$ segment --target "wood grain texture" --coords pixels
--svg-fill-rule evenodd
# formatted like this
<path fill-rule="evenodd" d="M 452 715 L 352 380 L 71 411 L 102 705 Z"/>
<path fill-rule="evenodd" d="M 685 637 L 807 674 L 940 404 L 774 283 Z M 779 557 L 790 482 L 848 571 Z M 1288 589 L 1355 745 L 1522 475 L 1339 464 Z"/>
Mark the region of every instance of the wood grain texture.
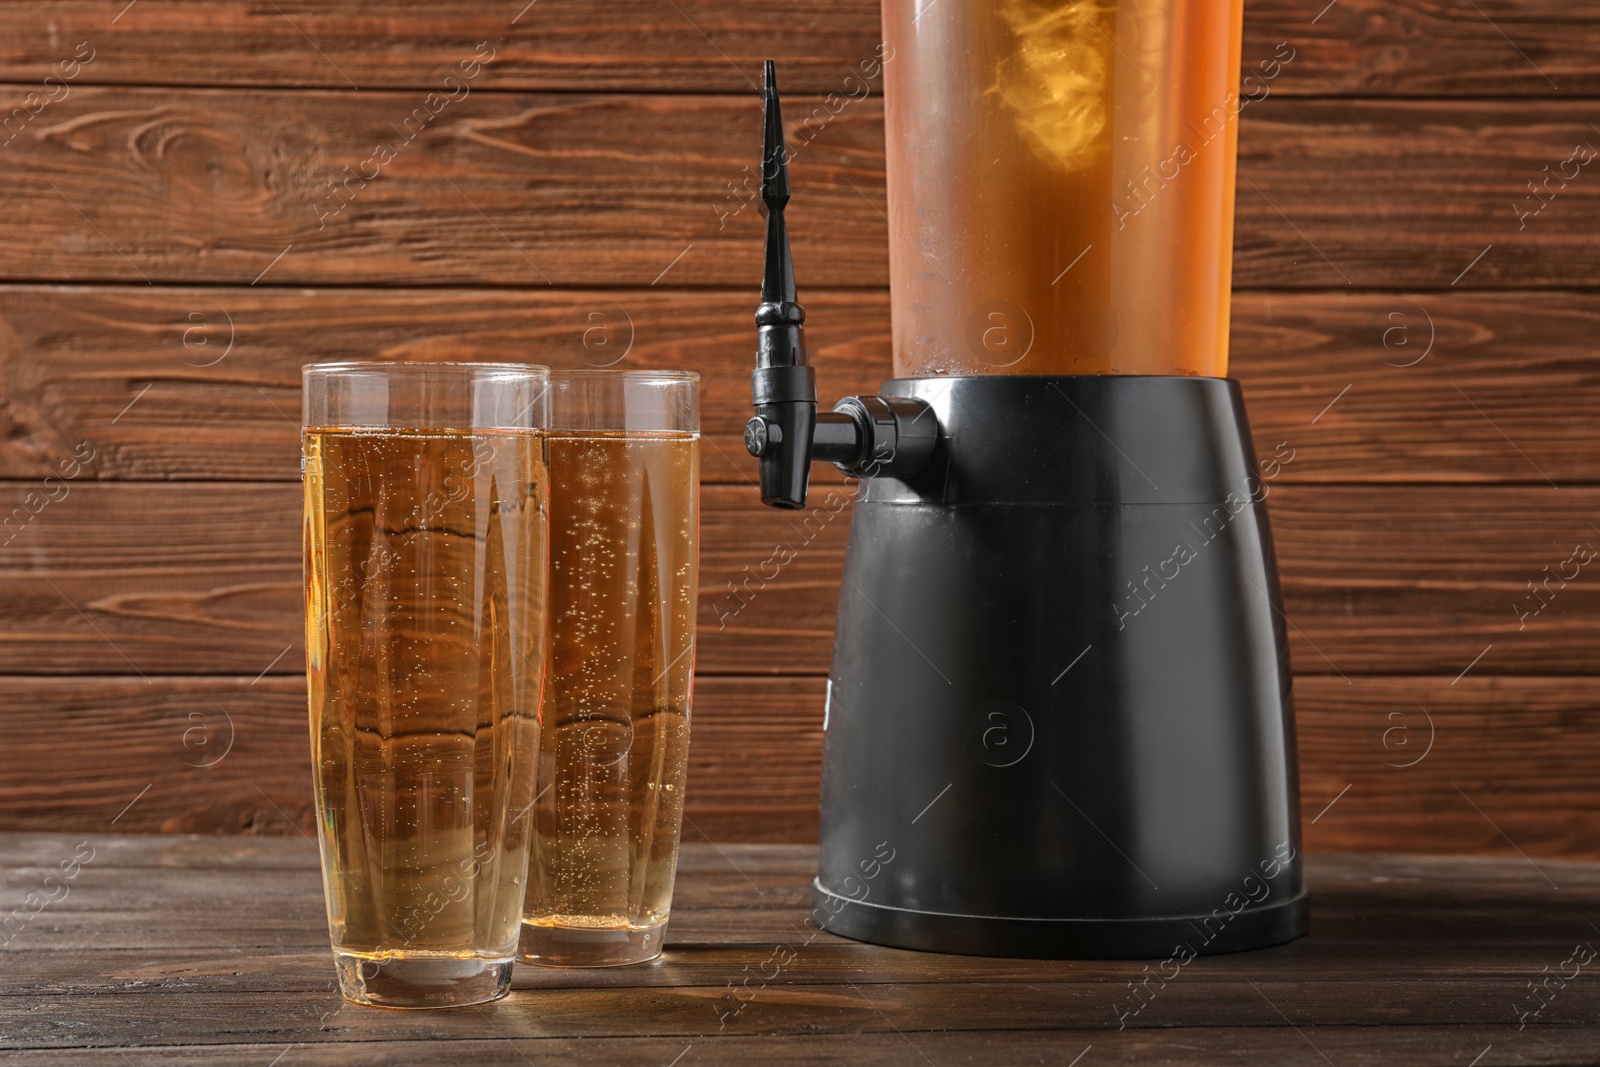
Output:
<path fill-rule="evenodd" d="M 320 868 L 316 844 L 307 838 L 222 835 L 142 835 L 84 830 L 71 834 L 0 831 L 0 892 L 24 893 L 86 841 L 93 850 L 90 886 L 115 887 L 110 907 L 62 899 L 48 936 L 60 950 L 92 948 L 134 952 L 223 944 L 239 930 L 224 891 L 241 880 L 255 880 L 280 907 L 276 918 L 285 934 L 307 915 L 322 915 L 322 899 L 299 888 L 315 881 Z M 1502 857 L 1309 852 L 1305 860 L 1322 909 L 1318 931 L 1338 934 L 1328 941 L 1305 940 L 1279 951 L 1316 955 L 1320 968 L 1348 971 L 1361 953 L 1387 949 L 1415 975 L 1432 976 L 1471 953 L 1471 946 L 1443 938 L 1420 953 L 1414 943 L 1402 952 L 1384 924 L 1404 918 L 1412 942 L 1450 931 L 1450 917 L 1416 913 L 1418 897 L 1438 899 L 1447 881 L 1452 902 L 1477 908 L 1498 903 L 1502 930 L 1533 936 L 1541 914 L 1600 890 L 1595 863 L 1549 858 L 1538 868 Z M 805 912 L 817 859 L 814 845 L 689 842 L 681 850 L 673 906 L 675 943 L 727 950 L 747 938 L 783 940 L 799 928 L 794 911 Z M 1124 965 L 1114 961 L 1020 961 L 906 953 L 902 981 L 937 979 L 958 969 L 966 981 L 1014 978 L 1026 973 L 1056 980 L 1112 976 Z M 682 984 L 702 971 L 694 963 L 646 978 L 653 968 L 589 972 L 535 969 L 522 972 L 523 985 Z M 819 981 L 838 981 L 850 959 L 882 950 L 822 934 L 814 943 L 822 955 L 806 964 Z M 170 894 L 173 871 L 189 871 L 188 892 L 208 902 L 203 907 L 132 921 Z M 303 948 L 326 950 L 325 932 L 314 923 L 272 945 L 290 958 Z M 1205 959 L 1236 974 L 1258 975 L 1274 953 L 1249 953 Z M 82 968 L 69 958 L 54 961 L 33 958 L 18 974 L 65 974 Z M 25 942 L 7 947 L 31 954 L 50 947 Z M 1546 930 L 1550 944 L 1562 944 L 1564 933 Z M 1494 962 L 1505 971 L 1519 966 L 1515 958 Z M 98 927 L 98 941 L 85 939 Z"/>
<path fill-rule="evenodd" d="M 1442 851 L 1536 857 L 1600 857 L 1600 786 L 1591 770 L 1600 756 L 1600 699 L 1590 678 L 1480 676 L 1476 671 L 1454 684 L 1447 677 L 1299 677 L 1295 686 L 1305 843 L 1312 850 Z M 301 678 L 153 678 L 7 679 L 0 728 L 8 739 L 8 758 L 0 764 L 0 828 L 32 830 L 87 830 L 287 836 L 314 831 L 304 686 Z M 697 683 L 684 841 L 814 841 L 822 742 L 823 679 L 792 677 L 701 677 Z M 764 886 L 768 876 L 753 868 L 745 873 Z M 67 743 L 63 739 L 102 738 L 104 744 Z M 254 860 L 248 850 L 230 863 Z"/>
<path fill-rule="evenodd" d="M 1585 103 L 1569 102 L 1270 101 L 1245 113 L 1240 137 L 1235 272 L 1236 286 L 1345 285 L 1354 288 L 1478 289 L 1593 286 L 1600 277 L 1600 254 L 1586 237 L 1600 221 L 1600 181 L 1592 180 L 1600 139 Z M 1276 232 L 1286 224 L 1297 241 Z"/>
<path fill-rule="evenodd" d="M 1595 335 L 1600 328 L 1600 301 L 1588 295 L 1562 292 L 1235 294 L 1231 374 L 1242 381 L 1259 456 L 1272 455 L 1281 441 L 1295 449 L 1295 459 L 1278 474 L 1282 482 L 1402 483 L 1465 482 L 1519 483 L 1545 487 L 1594 481 L 1600 429 L 1600 370 L 1593 357 Z"/>
<path fill-rule="evenodd" d="M 535 90 L 749 92 L 765 57 L 778 60 L 785 85 L 797 90 L 850 92 L 844 80 L 880 42 L 878 5 L 868 0 L 740 5 L 727 0 L 685 0 L 674 7 L 645 0 L 542 0 L 530 10 L 517 0 L 491 5 L 441 4 L 413 0 L 385 3 L 381 18 L 356 0 L 280 2 L 267 8 L 234 0 L 143 0 L 120 17 L 127 0 L 21 0 L 0 6 L 0 66 L 21 82 L 42 79 L 84 39 L 98 49 L 77 82 L 206 86 L 433 88 L 448 69 L 486 40 L 498 51 L 483 84 L 499 89 Z M 1573 95 L 1600 91 L 1600 17 L 1583 6 L 1547 0 L 1487 0 L 1470 6 L 1427 0 L 1345 0 L 1324 10 L 1292 0 L 1251 0 L 1246 5 L 1244 67 L 1247 73 L 1282 40 L 1296 48 L 1296 57 L 1273 84 L 1274 92 L 1305 95 Z"/>
<path fill-rule="evenodd" d="M 93 478 L 146 480 L 298 480 L 299 367 L 314 359 L 520 359 L 560 366 L 613 365 L 621 369 L 688 368 L 701 372 L 706 482 L 749 486 L 754 469 L 742 446 L 753 347 L 752 300 L 747 291 L 579 290 L 269 290 L 244 288 L 3 286 L 0 297 L 0 479 L 43 479 L 87 440 L 96 451 Z M 1235 297 L 1232 372 L 1244 383 L 1260 456 L 1288 441 L 1297 458 L 1278 475 L 1283 484 L 1396 482 L 1593 483 L 1600 444 L 1600 393 L 1591 351 L 1600 323 L 1600 296 L 1574 293 L 1244 294 Z M 823 398 L 871 392 L 890 374 L 887 299 L 881 291 L 808 291 L 808 336 Z M 812 476 L 831 485 L 840 480 L 830 464 L 816 464 Z"/>
<path fill-rule="evenodd" d="M 707 482 L 752 485 L 756 467 L 742 446 L 755 344 L 753 291 L 684 292 L 659 289 L 552 291 L 194 289 L 18 286 L 0 289 L 0 478 L 43 478 L 85 440 L 96 448 L 93 476 L 103 479 L 299 479 L 300 368 L 305 362 L 341 359 L 513 359 L 560 367 L 613 366 L 622 370 L 691 369 L 702 373 L 701 418 L 707 436 L 702 467 Z M 887 296 L 881 292 L 819 291 L 807 295 L 810 348 L 828 390 L 843 395 L 874 391 L 889 374 Z M 817 476 L 828 481 L 831 465 L 818 465 Z"/>
<path fill-rule="evenodd" d="M 117 674 L 298 672 L 302 668 L 303 586 L 298 486 L 213 483 L 102 483 L 0 484 L 0 665 L 0 673 Z M 708 673 L 826 671 L 835 597 L 847 529 L 844 517 L 830 513 L 820 519 L 763 508 L 750 487 L 712 487 L 703 494 L 699 669 Z M 804 550 L 775 580 L 765 582 L 759 573 L 779 542 Z M 772 658 L 768 639 L 781 635 L 794 646 L 792 655 Z"/>
<path fill-rule="evenodd" d="M 84 39 L 98 50 L 75 80 L 82 84 L 433 89 L 484 41 L 494 49 L 494 60 L 481 77 L 483 88 L 558 91 L 756 93 L 764 58 L 777 60 L 788 91 L 853 91 L 843 84 L 859 63 L 874 57 L 880 36 L 877 4 L 858 0 L 789 1 L 743 6 L 723 0 L 683 0 L 672 5 L 644 0 L 544 0 L 478 4 L 396 0 L 378 12 L 358 1 L 282 0 L 265 6 L 230 0 L 144 0 L 117 19 L 127 0 L 68 0 L 64 3 L 9 3 L 0 7 L 0 65 L 16 80 L 41 80 Z"/>
<path fill-rule="evenodd" d="M 418 92 L 291 92 L 82 88 L 44 110 L 4 148 L 6 167 L 0 193 L 29 201 L 35 210 L 0 220 L 0 237 L 12 250 L 0 270 L 5 278 L 301 285 L 351 284 L 688 286 L 714 284 L 756 287 L 763 225 L 754 205 L 760 111 L 759 97 L 473 94 L 453 103 Z M 885 284 L 887 273 L 880 102 L 869 98 L 816 116 L 811 141 L 795 154 L 795 240 L 796 265 L 811 286 Z M 786 102 L 794 142 L 821 100 L 794 95 Z M 14 105 L 15 91 L 0 93 L 0 113 Z"/>
<path fill-rule="evenodd" d="M 762 229 L 754 201 L 752 140 L 760 118 L 756 97 L 473 94 L 430 113 L 418 92 L 285 92 L 85 88 L 43 110 L 5 146 L 0 195 L 30 208 L 0 217 L 3 279 L 272 285 L 749 286 L 758 277 Z M 1600 184 L 1572 156 L 1577 145 L 1600 141 L 1583 102 L 1332 101 L 1268 98 L 1243 112 L 1234 282 L 1241 287 L 1322 288 L 1580 287 L 1600 284 L 1600 249 L 1585 236 L 1600 222 Z M 817 98 L 795 97 L 788 112 L 795 153 L 791 228 L 802 289 L 884 285 L 887 277 L 881 108 L 877 98 L 841 103 L 836 114 Z M 1573 174 L 1531 193 L 1549 169 Z M 20 87 L 0 95 L 0 112 L 23 96 Z"/>
<path fill-rule="evenodd" d="M 1244 70 L 1250 71 L 1249 57 L 1267 54 L 1278 41 L 1290 41 L 1298 52 L 1274 86 L 1274 92 L 1309 95 L 1456 96 L 1514 97 L 1594 94 L 1600 87 L 1600 72 L 1594 61 L 1600 28 L 1595 12 L 1550 0 L 1478 0 L 1464 5 L 1442 0 L 1347 0 L 1325 6 L 1278 0 L 1246 0 Z"/>
<path fill-rule="evenodd" d="M 1587 770 L 1600 755 L 1600 696 L 1586 680 L 1477 676 L 1487 660 L 1457 682 L 1447 677 L 1354 679 L 1347 685 L 1334 676 L 1296 679 L 1303 829 L 1310 848 L 1437 851 L 1534 856 L 1600 856 L 1600 796 L 1594 795 L 1593 775 Z"/>
<path fill-rule="evenodd" d="M 112 828 L 133 832 L 290 835 L 314 832 L 305 682 L 300 675 L 259 677 L 5 679 L 0 725 L 8 737 L 6 758 L 0 761 L 0 827 L 16 829 Z M 703 677 L 697 680 L 685 840 L 814 840 L 821 743 L 822 680 Z"/>
<path fill-rule="evenodd" d="M 1600 588 L 1574 548 L 1600 542 L 1587 517 L 1600 514 L 1600 490 L 1590 488 L 1290 486 L 1267 483 L 1294 665 L 1300 674 L 1457 674 L 1483 655 L 1476 668 L 1491 674 L 1589 674 L 1597 671 L 1592 649 L 1600 638 Z M 0 674 L 177 674 L 291 672 L 301 670 L 301 572 L 298 487 L 231 483 L 80 483 L 58 483 L 63 498 L 49 503 L 31 483 L 0 483 L 0 516 L 8 542 L 0 551 Z M 703 491 L 698 668 L 706 674 L 826 673 L 849 515 L 842 486 L 821 487 L 807 514 L 762 508 L 749 486 L 707 486 Z M 795 554 L 785 566 L 774 563 L 784 546 Z M 30 501 L 43 506 L 26 523 Z"/>
<path fill-rule="evenodd" d="M 326 989 L 303 995 L 186 993 L 180 1010 L 164 998 L 86 995 L 51 999 L 35 1006 L 22 998 L 0 998 L 0 1019 L 14 1047 L 95 1047 L 95 1041 L 64 1036 L 71 1022 L 87 1014 L 109 1025 L 108 1038 L 129 1044 L 237 1042 L 246 1037 L 275 1051 L 331 1030 L 352 1044 L 372 1040 L 450 1041 L 493 1034 L 477 1012 L 359 1012 L 337 1006 L 338 993 Z M 1128 990 L 1103 981 L 1066 986 L 1023 982 L 973 984 L 953 980 L 912 986 L 888 981 L 863 987 L 790 983 L 770 993 L 726 1028 L 734 1034 L 775 1034 L 799 1038 L 822 1034 L 967 1032 L 1062 1031 L 1067 1039 L 1100 1026 L 1115 1031 L 1118 992 L 1127 1004 Z M 1165 1026 L 1215 1026 L 1220 1016 L 1238 1028 L 1275 1027 L 1292 1037 L 1273 1004 L 1287 1004 L 1300 1023 L 1374 1027 L 1396 1022 L 1421 1026 L 1462 1027 L 1510 1015 L 1505 1037 L 1518 1032 L 1506 996 L 1520 984 L 1501 978 L 1487 981 L 1439 980 L 1406 983 L 1410 997 L 1397 1009 L 1379 998 L 1354 996 L 1348 982 L 1340 995 L 1308 1003 L 1303 974 L 1291 966 L 1280 979 L 1256 982 L 1174 982 L 1145 1014 L 1161 1016 Z M 698 1033 L 717 1030 L 718 1013 L 737 1005 L 725 984 L 709 987 L 639 988 L 622 991 L 589 988 L 541 989 L 502 1002 L 490 1017 L 505 1038 L 540 1038 L 559 1031 L 583 1039 L 614 1037 L 620 1015 L 629 1017 L 636 1037 L 679 1034 L 679 1052 Z M 1573 982 L 1550 1014 L 1569 1013 L 1565 1031 L 1600 1008 L 1597 986 Z M 772 953 L 770 945 L 747 956 L 753 968 Z M 1557 952 L 1556 965 L 1570 957 L 1571 945 Z M 1123 972 L 1138 975 L 1137 964 Z"/>
<path fill-rule="evenodd" d="M 599 1063 L 667 1063 L 691 1045 L 699 1063 L 732 1067 L 809 1067 L 869 1062 L 882 1067 L 926 1067 L 930 1063 L 1018 1064 L 1063 1063 L 1092 1046 L 1100 1063 L 1138 1067 L 1154 1063 L 1174 1067 L 1224 1062 L 1242 1067 L 1278 1067 L 1322 1050 L 1342 1067 L 1390 1067 L 1398 1059 L 1415 1067 L 1457 1067 L 1499 1042 L 1502 1050 L 1514 1042 L 1514 1059 L 1490 1051 L 1475 1067 L 1570 1067 L 1575 1048 L 1586 1051 L 1591 1036 L 1547 1028 L 1518 1034 L 1501 1026 L 1386 1026 L 1378 1033 L 1370 1026 L 1349 1027 L 1318 1025 L 1315 1048 L 1308 1049 L 1302 1036 L 1286 1028 L 1174 1027 L 1123 1032 L 1093 1030 L 989 1033 L 947 1032 L 896 1034 L 701 1036 L 692 1042 L 676 1037 L 621 1039 L 505 1038 L 485 1026 L 479 1036 L 450 1040 L 373 1040 L 295 1044 L 293 1067 L 378 1067 L 469 1062 L 484 1067 L 527 1067 L 528 1061 L 562 1067 Z M 230 1067 L 280 1050 L 254 1043 L 218 1043 L 201 1046 L 163 1046 L 157 1049 L 117 1048 L 114 1061 L 127 1067 Z M 17 1051 L 7 1061 L 20 1067 L 77 1067 L 85 1061 L 83 1049 Z"/>
<path fill-rule="evenodd" d="M 1559 890 L 1521 860 L 1309 855 L 1313 933 L 1302 941 L 1258 952 L 1193 960 L 1130 1014 L 1130 984 L 1150 972 L 1140 961 L 1007 961 L 896 951 L 805 933 L 806 887 L 816 856 L 805 846 L 686 846 L 665 956 L 655 965 L 602 972 L 519 967 L 510 998 L 471 1012 L 381 1013 L 341 1004 L 332 988 L 315 851 L 307 841 L 89 835 L 94 858 L 80 868 L 65 896 L 15 932 L 5 949 L 11 981 L 0 995 L 0 1042 L 14 1062 L 69 1063 L 114 1050 L 119 1062 L 205 1063 L 250 1061 L 289 1050 L 311 1062 L 458 1062 L 467 1054 L 497 1064 L 513 1053 L 532 1063 L 666 1062 L 690 1053 L 707 1062 L 956 1062 L 1067 1062 L 1090 1048 L 1115 1063 L 1296 1062 L 1321 1054 L 1340 1064 L 1390 1063 L 1398 1050 L 1416 1064 L 1542 1063 L 1575 1062 L 1592 1044 L 1600 990 L 1575 977 L 1520 1031 L 1516 1006 L 1531 976 L 1571 958 L 1572 942 L 1590 940 L 1575 916 L 1600 907 L 1600 868 L 1593 864 L 1550 862 Z M 76 848 L 82 837 L 0 834 L 6 893 L 25 892 Z M 238 924 L 238 899 L 254 901 L 249 926 Z M 788 963 L 770 970 L 780 948 Z"/>

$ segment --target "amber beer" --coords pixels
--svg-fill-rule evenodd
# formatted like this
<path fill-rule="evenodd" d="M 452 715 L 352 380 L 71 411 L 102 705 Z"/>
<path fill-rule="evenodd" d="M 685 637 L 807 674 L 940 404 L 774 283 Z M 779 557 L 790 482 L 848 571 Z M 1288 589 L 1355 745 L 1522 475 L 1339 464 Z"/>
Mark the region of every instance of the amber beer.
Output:
<path fill-rule="evenodd" d="M 346 369 L 310 368 L 304 444 L 308 670 L 316 803 L 329 921 L 341 991 L 352 1001 L 409 1008 L 490 1001 L 506 991 L 515 950 L 526 869 L 542 675 L 547 487 L 542 440 L 529 415 L 515 410 L 543 380 L 528 368 L 513 369 L 497 387 L 492 370 L 401 364 Z M 484 403 L 498 396 L 506 410 L 494 418 Z"/>
<path fill-rule="evenodd" d="M 890 255 L 896 376 L 988 374 L 1227 374 L 1236 142 L 1240 109 L 1267 92 L 1266 81 L 1293 52 L 1268 57 L 1241 97 L 1239 39 L 1243 0 L 893 0 L 884 4 L 884 77 L 891 217 Z"/>
<path fill-rule="evenodd" d="M 553 373 L 548 457 L 550 476 L 550 650 L 534 829 L 520 957 L 533 963 L 599 967 L 637 962 L 657 956 L 670 907 L 684 802 L 694 661 L 698 544 L 699 438 L 693 413 L 694 377 L 594 371 Z"/>

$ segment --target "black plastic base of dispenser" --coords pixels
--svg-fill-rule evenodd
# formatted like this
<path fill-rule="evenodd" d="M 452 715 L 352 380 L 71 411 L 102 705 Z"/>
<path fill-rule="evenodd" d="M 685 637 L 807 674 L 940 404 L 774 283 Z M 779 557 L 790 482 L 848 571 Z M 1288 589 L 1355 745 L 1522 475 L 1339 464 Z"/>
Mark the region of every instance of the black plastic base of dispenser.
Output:
<path fill-rule="evenodd" d="M 1160 918 L 1098 919 L 1038 919 L 922 912 L 881 906 L 831 893 L 813 883 L 814 912 L 829 915 L 823 926 L 830 932 L 856 940 L 911 949 L 969 955 L 1051 959 L 1185 959 L 1191 956 L 1229 953 L 1281 944 L 1303 936 L 1308 930 L 1309 894 L 1303 890 L 1297 898 L 1246 910 L 1227 917 L 1205 914 Z"/>
<path fill-rule="evenodd" d="M 942 437 L 931 462 L 911 480 L 865 480 L 852 522 L 828 694 L 815 924 L 846 936 L 894 946 L 985 955 L 1080 958 L 1159 958 L 1267 947 L 1305 934 L 1289 664 L 1264 498 L 1294 450 L 1288 441 L 1257 465 L 1236 382 L 1206 378 L 994 376 L 891 381 L 883 392 L 927 400 L 939 417 Z"/>

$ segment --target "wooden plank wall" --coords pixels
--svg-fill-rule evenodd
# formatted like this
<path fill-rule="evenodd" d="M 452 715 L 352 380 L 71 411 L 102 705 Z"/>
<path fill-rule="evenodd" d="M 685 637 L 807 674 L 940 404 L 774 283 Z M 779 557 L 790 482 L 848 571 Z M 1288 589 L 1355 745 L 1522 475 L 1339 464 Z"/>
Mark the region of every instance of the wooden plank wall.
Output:
<path fill-rule="evenodd" d="M 792 228 L 824 393 L 870 390 L 888 371 L 881 103 L 857 74 L 879 41 L 872 0 L 515 0 L 477 4 L 414 0 L 12 0 L 0 7 L 0 517 L 15 515 L 0 539 L 0 828 L 283 833 L 311 824 L 299 619 L 297 366 L 319 358 L 506 358 L 698 368 L 706 379 L 702 635 L 687 835 L 752 840 L 813 839 L 822 692 L 845 528 L 842 518 L 813 535 L 758 503 L 737 437 L 744 418 L 761 229 L 748 184 L 758 135 L 758 60 L 779 59 L 795 122 L 821 132 L 796 157 Z M 1551 0 L 1248 0 L 1244 67 L 1254 72 L 1286 42 L 1294 54 L 1242 118 L 1234 351 L 1262 450 L 1294 449 L 1270 496 L 1292 629 L 1307 841 L 1311 847 L 1600 856 L 1600 702 L 1595 697 L 1600 571 L 1578 563 L 1600 539 L 1600 399 L 1593 348 L 1600 317 L 1599 146 L 1600 10 Z M 784 542 L 799 556 L 744 603 L 728 591 Z"/>

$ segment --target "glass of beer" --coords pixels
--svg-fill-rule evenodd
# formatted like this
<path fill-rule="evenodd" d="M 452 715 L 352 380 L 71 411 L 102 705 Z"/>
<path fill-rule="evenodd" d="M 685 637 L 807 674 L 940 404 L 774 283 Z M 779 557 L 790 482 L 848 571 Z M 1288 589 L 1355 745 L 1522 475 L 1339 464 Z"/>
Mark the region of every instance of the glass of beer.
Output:
<path fill-rule="evenodd" d="M 659 956 L 673 888 L 683 806 L 694 664 L 698 545 L 698 375 L 684 372 L 593 371 L 552 371 L 547 459 L 550 473 L 550 647 L 531 852 L 519 958 L 537 964 L 586 967 L 633 964 Z"/>
<path fill-rule="evenodd" d="M 547 552 L 545 512 L 548 496 L 543 437 L 549 384 L 545 368 L 505 364 L 331 363 L 304 367 L 304 499 L 308 681 L 316 808 L 329 924 L 341 994 L 353 1003 L 412 1008 L 484 1003 L 506 994 L 515 955 L 527 866 L 543 673 Z"/>

